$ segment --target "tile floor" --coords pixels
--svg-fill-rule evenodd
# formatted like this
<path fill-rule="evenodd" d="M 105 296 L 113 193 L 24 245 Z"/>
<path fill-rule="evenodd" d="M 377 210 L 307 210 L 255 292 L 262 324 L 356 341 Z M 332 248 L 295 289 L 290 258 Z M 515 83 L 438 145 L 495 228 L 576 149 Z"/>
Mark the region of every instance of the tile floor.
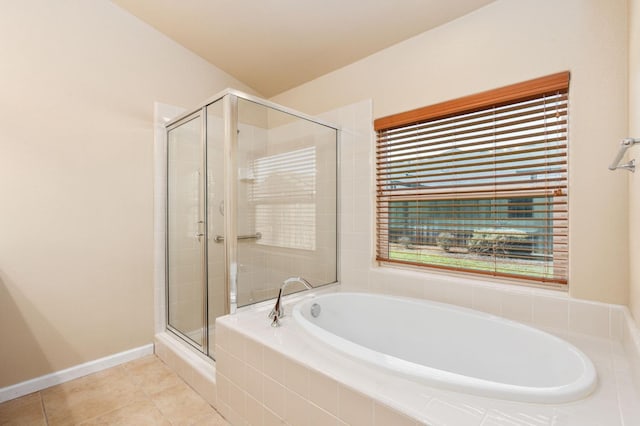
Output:
<path fill-rule="evenodd" d="M 205 425 L 222 426 L 228 424 L 222 417 L 158 358 L 154 354 L 143 358 L 9 401 L 0 404 L 0 425 L 168 425 Z"/>

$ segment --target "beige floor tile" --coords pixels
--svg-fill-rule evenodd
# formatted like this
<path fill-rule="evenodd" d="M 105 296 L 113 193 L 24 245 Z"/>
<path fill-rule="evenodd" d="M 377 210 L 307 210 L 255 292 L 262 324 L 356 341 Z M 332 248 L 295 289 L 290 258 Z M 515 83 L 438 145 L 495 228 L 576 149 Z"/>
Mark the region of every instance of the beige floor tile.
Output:
<path fill-rule="evenodd" d="M 215 412 L 213 414 L 209 414 L 198 418 L 193 421 L 190 425 L 197 426 L 229 426 L 229 424 L 219 413 Z"/>
<path fill-rule="evenodd" d="M 195 425 L 228 426 L 227 422 L 200 396 L 155 356 L 148 356 L 129 363 L 90 375 L 0 404 L 0 425 L 53 425 L 109 425 L 124 426 L 153 425 L 168 426 Z"/>
<path fill-rule="evenodd" d="M 46 423 L 44 412 L 42 406 L 41 396 L 39 391 L 31 394 L 5 402 L 0 404 L 0 425 L 45 425 Z"/>
<path fill-rule="evenodd" d="M 141 400 L 125 406 L 93 419 L 80 423 L 81 426 L 97 426 L 101 425 L 108 426 L 171 426 L 171 422 L 167 421 L 151 400 Z"/>
<path fill-rule="evenodd" d="M 100 416 L 136 401 L 143 400 L 147 398 L 143 391 L 130 380 L 122 368 L 116 367 L 57 386 L 42 391 L 42 395 L 45 411 L 49 425 L 59 425 L 74 424 Z"/>
<path fill-rule="evenodd" d="M 216 414 L 215 410 L 204 401 L 198 394 L 185 384 L 182 383 L 172 387 L 158 392 L 151 395 L 153 401 L 167 419 L 174 425 L 183 425 L 192 424 L 195 419 L 203 418 L 204 416 Z"/>
<path fill-rule="evenodd" d="M 158 358 L 154 355 L 151 355 L 123 365 L 124 369 L 131 380 L 140 387 L 148 394 L 156 393 L 160 391 L 176 385 L 182 383 L 182 380 Z"/>
<path fill-rule="evenodd" d="M 120 388 L 125 387 L 133 387 L 133 382 L 129 380 L 128 376 L 121 365 L 111 368 L 76 379 L 68 382 L 48 388 L 42 391 L 43 397 L 50 397 L 57 394 L 73 395 L 79 392 L 116 387 Z"/>

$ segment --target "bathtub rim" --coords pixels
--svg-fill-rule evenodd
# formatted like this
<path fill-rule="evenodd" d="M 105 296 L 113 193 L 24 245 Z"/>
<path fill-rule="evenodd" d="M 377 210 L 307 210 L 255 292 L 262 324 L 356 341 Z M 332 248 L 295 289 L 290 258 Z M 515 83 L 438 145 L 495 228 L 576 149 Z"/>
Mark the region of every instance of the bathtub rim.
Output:
<path fill-rule="evenodd" d="M 391 373 L 395 372 L 406 378 L 429 386 L 486 397 L 528 403 L 559 404 L 579 401 L 589 396 L 598 386 L 598 376 L 593 362 L 578 348 L 568 341 L 533 326 L 473 309 L 430 300 L 363 292 L 344 292 L 343 291 L 313 295 L 297 302 L 292 309 L 292 316 L 295 322 L 309 338 L 317 337 L 319 341 L 342 355 L 356 360 L 360 360 Z M 501 321 L 511 326 L 533 332 L 566 345 L 581 363 L 583 374 L 577 379 L 566 385 L 539 387 L 517 385 L 492 381 L 475 377 L 471 377 L 422 365 L 419 370 L 422 374 L 416 375 L 416 364 L 393 356 L 378 352 L 338 336 L 307 320 L 302 313 L 303 307 L 309 306 L 319 298 L 335 297 L 337 295 L 382 298 L 435 306 L 455 311 L 464 312 L 486 319 Z"/>

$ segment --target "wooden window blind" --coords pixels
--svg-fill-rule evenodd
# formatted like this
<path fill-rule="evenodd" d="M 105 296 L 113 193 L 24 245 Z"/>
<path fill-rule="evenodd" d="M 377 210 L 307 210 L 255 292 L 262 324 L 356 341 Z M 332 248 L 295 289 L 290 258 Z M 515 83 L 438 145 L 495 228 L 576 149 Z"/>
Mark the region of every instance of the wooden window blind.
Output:
<path fill-rule="evenodd" d="M 376 159 L 377 215 L 377 261 L 461 271 L 547 283 L 567 284 L 568 269 L 567 134 L 569 73 L 565 72 L 379 119 L 374 122 L 377 135 Z"/>

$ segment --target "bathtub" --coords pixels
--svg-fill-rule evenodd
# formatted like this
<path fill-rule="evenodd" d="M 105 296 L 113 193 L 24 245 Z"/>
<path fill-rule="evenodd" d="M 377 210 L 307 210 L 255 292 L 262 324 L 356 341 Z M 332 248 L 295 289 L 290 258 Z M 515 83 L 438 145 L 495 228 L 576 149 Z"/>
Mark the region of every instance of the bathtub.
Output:
<path fill-rule="evenodd" d="M 318 340 L 352 357 L 431 386 L 488 397 L 535 403 L 565 403 L 585 397 L 595 389 L 597 377 L 593 364 L 581 351 L 568 342 L 529 326 L 473 310 L 435 302 L 406 298 L 360 293 L 339 293 L 321 295 L 298 303 L 293 310 L 294 319 L 305 331 Z"/>

